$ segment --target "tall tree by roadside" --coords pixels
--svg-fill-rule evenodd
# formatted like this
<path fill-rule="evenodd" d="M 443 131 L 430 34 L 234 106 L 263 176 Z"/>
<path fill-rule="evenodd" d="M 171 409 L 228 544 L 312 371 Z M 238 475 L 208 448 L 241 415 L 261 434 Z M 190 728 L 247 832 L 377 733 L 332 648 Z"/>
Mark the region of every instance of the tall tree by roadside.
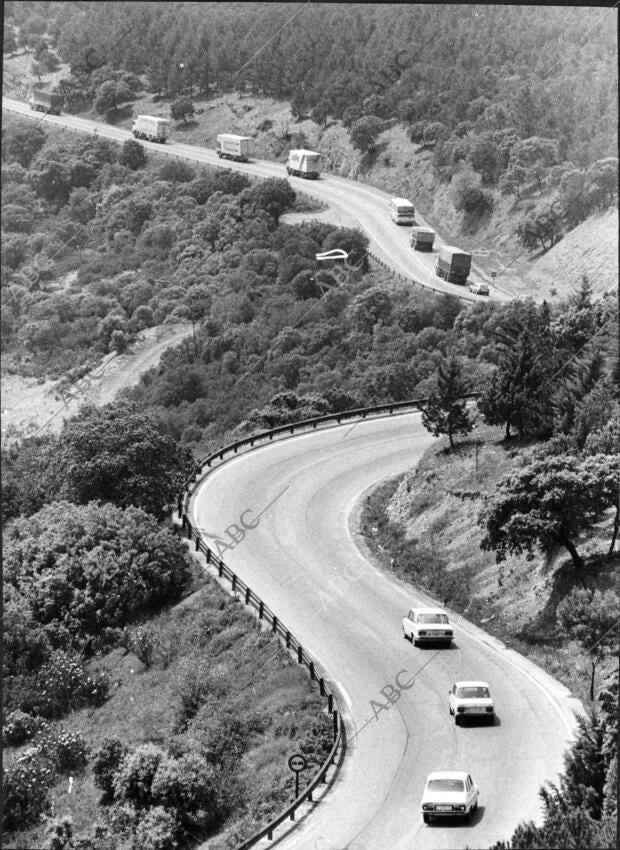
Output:
<path fill-rule="evenodd" d="M 466 397 L 468 390 L 467 383 L 463 376 L 461 364 L 455 356 L 440 360 L 438 367 L 436 390 L 432 393 L 422 413 L 422 422 L 425 428 L 435 436 L 448 435 L 450 449 L 454 449 L 454 436 L 460 433 L 465 434 L 470 432 L 474 426 L 466 406 Z"/>
<path fill-rule="evenodd" d="M 494 496 L 490 497 L 480 521 L 487 533 L 481 542 L 481 548 L 495 551 L 497 562 L 503 561 L 508 553 L 518 554 L 526 553 L 529 560 L 534 557 L 534 548 L 537 544 L 547 551 L 558 545 L 565 547 L 570 553 L 575 569 L 583 573 L 584 563 L 576 548 L 575 542 L 579 535 L 591 527 L 610 508 L 616 504 L 618 475 L 620 471 L 620 459 L 604 455 L 595 455 L 581 459 L 572 455 L 556 455 L 551 457 L 535 459 L 524 468 L 507 476 L 499 482 Z"/>
<path fill-rule="evenodd" d="M 594 701 L 594 689 L 596 666 L 611 653 L 618 643 L 618 597 L 612 590 L 602 593 L 602 591 L 582 588 L 573 590 L 559 605 L 557 611 L 558 624 L 565 635 L 579 643 L 584 652 L 589 655 L 591 666 L 590 699 Z"/>
<path fill-rule="evenodd" d="M 55 469 L 56 484 L 59 497 L 81 504 L 94 500 L 110 501 L 122 507 L 136 505 L 162 518 L 166 505 L 171 504 L 185 482 L 194 465 L 189 450 L 180 446 L 169 436 L 163 433 L 155 417 L 130 404 L 114 403 L 100 408 L 89 406 L 82 408 L 76 416 L 66 422 L 59 437 Z"/>
<path fill-rule="evenodd" d="M 503 310 L 497 326 L 491 333 L 495 337 L 498 354 L 497 370 L 483 390 L 478 405 L 486 422 L 495 425 L 505 425 L 505 439 L 511 439 L 511 427 L 516 427 L 520 440 L 529 434 L 549 431 L 552 414 L 550 404 L 552 391 L 551 376 L 555 361 L 555 353 L 549 343 L 549 311 L 546 303 L 539 307 L 530 302 L 511 305 Z"/>

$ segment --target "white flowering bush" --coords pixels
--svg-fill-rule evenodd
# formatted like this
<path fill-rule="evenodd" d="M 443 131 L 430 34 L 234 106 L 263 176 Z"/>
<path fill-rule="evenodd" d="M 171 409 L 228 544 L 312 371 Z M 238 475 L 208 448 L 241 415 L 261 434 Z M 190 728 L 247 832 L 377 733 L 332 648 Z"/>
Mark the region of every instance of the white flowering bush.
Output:
<path fill-rule="evenodd" d="M 8 831 L 24 828 L 38 821 L 41 815 L 49 810 L 48 791 L 54 780 L 55 772 L 53 766 L 48 759 L 42 757 L 37 748 L 31 748 L 13 764 L 3 771 L 3 830 Z"/>
<path fill-rule="evenodd" d="M 2 730 L 2 742 L 3 746 L 20 746 L 34 737 L 37 733 L 49 728 L 49 724 L 41 717 L 26 713 L 20 710 L 16 710 L 9 713 L 6 717 Z"/>

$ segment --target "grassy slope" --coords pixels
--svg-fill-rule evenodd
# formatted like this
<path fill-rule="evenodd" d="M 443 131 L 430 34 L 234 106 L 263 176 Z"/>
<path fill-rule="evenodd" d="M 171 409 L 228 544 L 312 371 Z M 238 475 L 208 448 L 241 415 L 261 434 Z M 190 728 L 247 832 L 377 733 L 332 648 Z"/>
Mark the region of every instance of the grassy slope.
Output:
<path fill-rule="evenodd" d="M 149 741 L 167 748 L 174 736 L 174 722 L 185 677 L 193 671 L 214 676 L 227 687 L 223 701 L 236 707 L 241 718 L 256 713 L 264 720 L 264 730 L 251 736 L 241 764 L 241 773 L 252 780 L 247 784 L 245 801 L 252 818 L 243 822 L 242 835 L 248 835 L 289 802 L 291 791 L 290 773 L 285 766 L 290 755 L 299 749 L 300 740 L 315 719 L 323 714 L 324 702 L 302 668 L 297 666 L 275 637 L 257 630 L 255 619 L 243 610 L 243 606 L 219 589 L 213 580 L 207 579 L 203 586 L 177 606 L 151 619 L 148 624 L 159 639 L 153 665 L 148 669 L 131 653 L 119 648 L 93 664 L 108 669 L 112 682 L 110 699 L 100 708 L 79 710 L 59 723 L 73 732 L 79 731 L 93 749 L 107 736 L 117 737 L 132 747 Z M 50 795 L 54 815 L 71 814 L 77 833 L 88 831 L 96 819 L 100 792 L 95 786 L 90 768 L 76 776 L 70 792 L 67 776 L 58 780 Z M 19 848 L 43 847 L 44 824 L 12 836 L 5 836 L 4 847 Z M 241 804 L 219 835 L 206 846 L 221 848 L 227 835 L 234 831 L 244 813 Z M 25 748 L 4 748 L 4 766 L 18 757 Z M 200 740 L 200 733 L 190 725 L 189 730 Z M 324 760 L 317 750 L 317 762 Z"/>
<path fill-rule="evenodd" d="M 387 487 L 377 498 L 379 512 L 388 514 L 390 522 L 404 529 L 407 539 L 418 539 L 446 558 L 450 575 L 459 591 L 454 597 L 462 603 L 449 600 L 450 607 L 461 612 L 468 606 L 466 617 L 537 663 L 565 684 L 587 705 L 590 669 L 589 660 L 574 643 L 566 645 L 553 637 L 556 605 L 577 582 L 568 554 L 563 548 L 546 560 L 541 556 L 530 562 L 524 557 L 509 556 L 502 564 L 496 564 L 494 553 L 483 551 L 478 547 L 483 534 L 477 521 L 483 498 L 508 471 L 518 467 L 532 450 L 532 445 L 503 444 L 501 429 L 482 426 L 477 429 L 479 441 L 477 473 L 475 439 L 462 440 L 453 456 L 446 454 L 441 443 L 428 450 L 416 468 Z M 611 520 L 607 518 L 577 544 L 580 554 L 591 558 L 607 551 L 611 534 Z M 604 589 L 612 587 L 620 558 L 611 563 L 602 559 L 588 570 L 588 585 Z M 367 526 L 364 531 L 375 554 L 383 536 Z M 378 561 L 388 566 L 389 552 L 378 552 Z"/>

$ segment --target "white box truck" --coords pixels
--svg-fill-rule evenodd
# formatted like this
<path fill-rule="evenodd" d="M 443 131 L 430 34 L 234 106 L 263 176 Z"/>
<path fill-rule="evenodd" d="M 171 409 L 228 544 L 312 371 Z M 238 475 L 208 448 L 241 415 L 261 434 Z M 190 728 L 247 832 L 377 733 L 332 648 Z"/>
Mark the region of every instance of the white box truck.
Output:
<path fill-rule="evenodd" d="M 302 177 L 309 179 L 315 179 L 319 177 L 320 171 L 320 164 L 321 154 L 313 151 L 302 149 L 290 151 L 286 165 L 287 173 L 290 175 Z"/>
<path fill-rule="evenodd" d="M 411 225 L 415 224 L 415 210 L 412 202 L 404 198 L 391 198 L 389 202 L 389 208 L 392 221 L 398 224 Z"/>
<path fill-rule="evenodd" d="M 246 162 L 254 155 L 254 139 L 248 137 L 232 134 L 218 134 L 216 140 L 216 153 L 218 157 L 237 161 Z"/>
<path fill-rule="evenodd" d="M 155 142 L 164 143 L 167 137 L 169 121 L 163 118 L 145 115 L 139 115 L 134 119 L 132 129 L 133 134 L 136 139 L 144 139 Z"/>

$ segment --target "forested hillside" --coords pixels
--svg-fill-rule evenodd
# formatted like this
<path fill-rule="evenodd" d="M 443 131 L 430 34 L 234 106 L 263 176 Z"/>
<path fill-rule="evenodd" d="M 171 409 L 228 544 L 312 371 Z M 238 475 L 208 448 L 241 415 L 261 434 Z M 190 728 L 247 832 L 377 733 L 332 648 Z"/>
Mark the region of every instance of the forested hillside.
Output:
<path fill-rule="evenodd" d="M 172 118 L 186 122 L 203 98 L 233 90 L 290 101 L 291 114 L 297 121 L 309 116 L 324 130 L 343 124 L 352 146 L 363 157 L 356 169 L 383 188 L 418 193 L 424 211 L 465 234 L 483 230 L 483 236 L 512 251 L 511 237 L 529 250 L 547 250 L 581 221 L 612 203 L 617 191 L 617 71 L 616 12 L 611 9 L 512 6 L 368 5 L 358 8 L 351 4 L 85 3 L 6 3 L 9 25 L 5 51 L 22 44 L 33 50 L 37 75 L 57 68 L 59 59 L 71 69 L 56 86 L 70 112 L 92 109 L 110 121 L 122 120 L 143 88 L 157 99 L 169 99 Z M 348 151 L 326 137 L 317 142 L 329 170 L 351 174 Z M 381 134 L 396 123 L 405 129 L 410 143 L 403 156 L 395 155 Z M 490 215 L 503 232 L 501 237 L 488 225 Z M 437 191 L 449 206 L 434 203 Z M 432 155 L 417 161 L 420 150 Z"/>

